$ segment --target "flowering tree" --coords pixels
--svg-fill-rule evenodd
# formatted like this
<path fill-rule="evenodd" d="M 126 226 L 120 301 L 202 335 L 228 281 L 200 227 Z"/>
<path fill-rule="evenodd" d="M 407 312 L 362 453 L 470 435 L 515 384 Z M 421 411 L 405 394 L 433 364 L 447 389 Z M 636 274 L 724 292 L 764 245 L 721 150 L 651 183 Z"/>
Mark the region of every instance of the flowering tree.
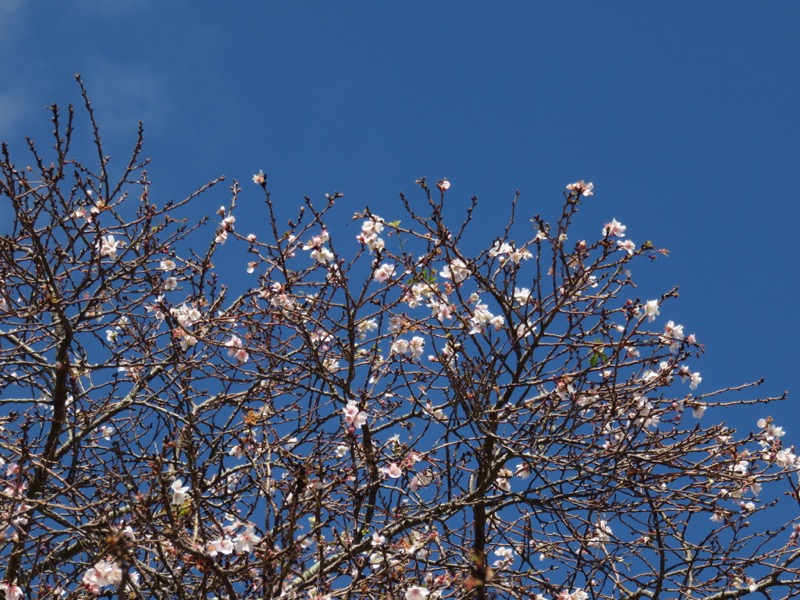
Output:
<path fill-rule="evenodd" d="M 751 434 L 740 434 L 714 420 L 721 411 L 770 399 L 742 400 L 735 388 L 705 392 L 694 366 L 699 342 L 664 314 L 675 291 L 639 298 L 630 270 L 664 253 L 649 243 L 636 245 L 618 220 L 596 225 L 596 239 L 572 240 L 579 208 L 592 197 L 592 183 L 568 184 L 560 214 L 551 224 L 538 216 L 518 218 L 514 199 L 508 225 L 487 249 L 467 253 L 475 202 L 449 226 L 444 219 L 451 183 L 418 180 L 419 200 L 402 199 L 403 218 L 389 221 L 366 209 L 354 216 L 359 231 L 334 233 L 325 226 L 341 207 L 335 193 L 318 206 L 307 200 L 287 225 L 272 201 L 264 172 L 246 192 L 235 183 L 217 221 L 191 221 L 197 196 L 220 182 L 216 180 L 179 203 L 154 201 L 138 142 L 120 177 L 112 177 L 90 103 L 83 93 L 98 156 L 90 163 L 72 157 L 73 113 L 52 108 L 54 150 L 44 156 L 32 142 L 25 163 L 15 163 L 5 144 L 0 158 L 2 203 L 15 217 L 0 236 L 0 463 L 0 551 L 5 598 L 353 598 L 713 598 L 793 596 L 800 591 L 797 510 L 796 455 L 782 443 L 783 430 L 765 415 Z M 263 200 L 265 230 L 239 231 L 236 202 L 242 194 Z M 250 274 L 247 284 L 218 268 L 223 260 Z"/>

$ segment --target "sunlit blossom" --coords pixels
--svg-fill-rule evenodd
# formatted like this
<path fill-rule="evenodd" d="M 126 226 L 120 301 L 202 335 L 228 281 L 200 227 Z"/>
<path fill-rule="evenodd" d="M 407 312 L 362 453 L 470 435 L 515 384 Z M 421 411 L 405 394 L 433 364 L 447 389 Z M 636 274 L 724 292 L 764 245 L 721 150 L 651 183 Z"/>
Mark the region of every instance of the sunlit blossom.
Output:
<path fill-rule="evenodd" d="M 106 235 L 101 238 L 99 245 L 99 252 L 101 257 L 116 258 L 116 253 L 120 247 L 124 246 L 124 243 L 120 240 L 115 239 L 115 235 Z"/>
<path fill-rule="evenodd" d="M 187 498 L 187 493 L 190 488 L 189 484 L 184 487 L 182 479 L 178 478 L 171 484 L 172 496 L 172 504 L 178 506 L 183 505 Z"/>
<path fill-rule="evenodd" d="M 645 303 L 644 308 L 645 317 L 646 316 L 650 322 L 654 321 L 656 317 L 660 315 L 658 300 L 650 300 Z"/>
<path fill-rule="evenodd" d="M 235 548 L 234 542 L 230 538 L 222 536 L 211 541 L 207 545 L 207 553 L 213 557 L 219 554 L 228 555 L 232 554 Z"/>
<path fill-rule="evenodd" d="M 623 241 L 617 241 L 617 247 L 625 252 L 629 255 L 634 255 L 636 248 L 635 243 L 631 240 L 627 240 Z"/>
<path fill-rule="evenodd" d="M 412 586 L 407 589 L 404 596 L 405 600 L 426 600 L 430 593 L 428 589 L 423 587 L 417 586 Z"/>
<path fill-rule="evenodd" d="M 346 424 L 355 428 L 360 428 L 367 422 L 367 415 L 362 411 L 360 411 L 355 401 L 349 401 L 344 409 L 344 417 Z"/>
<path fill-rule="evenodd" d="M 602 231 L 603 236 L 607 237 L 611 236 L 618 237 L 624 237 L 627 227 L 618 221 L 614 218 L 611 222 L 605 224 Z"/>
<path fill-rule="evenodd" d="M 464 262 L 460 259 L 454 259 L 440 271 L 440 276 L 446 279 L 451 279 L 456 283 L 460 283 L 469 277 L 469 270 Z"/>
<path fill-rule="evenodd" d="M 122 579 L 122 570 L 120 566 L 117 562 L 109 560 L 100 560 L 88 571 L 83 575 L 82 582 L 93 590 L 98 590 L 106 586 L 114 586 L 119 584 Z"/>
<path fill-rule="evenodd" d="M 379 268 L 374 271 L 373 278 L 374 280 L 380 283 L 385 283 L 391 278 L 394 273 L 396 267 L 388 263 L 383 263 Z"/>
<path fill-rule="evenodd" d="M 402 476 L 403 472 L 401 468 L 395 462 L 391 462 L 388 466 L 380 468 L 381 472 L 388 478 L 398 478 Z"/>
<path fill-rule="evenodd" d="M 249 357 L 248 353 L 244 348 L 242 340 L 237 336 L 231 335 L 229 339 L 225 342 L 225 346 L 228 348 L 227 355 L 233 357 L 239 362 L 242 363 L 247 361 Z"/>
<path fill-rule="evenodd" d="M 593 195 L 593 183 L 587 183 L 582 180 L 566 185 L 566 189 L 580 196 L 581 195 L 587 197 Z"/>

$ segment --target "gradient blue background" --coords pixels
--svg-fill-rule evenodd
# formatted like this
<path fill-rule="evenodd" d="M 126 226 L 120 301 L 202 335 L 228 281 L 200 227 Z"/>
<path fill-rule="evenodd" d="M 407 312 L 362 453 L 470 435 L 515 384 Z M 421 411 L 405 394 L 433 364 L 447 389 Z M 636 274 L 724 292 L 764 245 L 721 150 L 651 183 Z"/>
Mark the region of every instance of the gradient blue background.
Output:
<path fill-rule="evenodd" d="M 707 347 L 705 359 L 694 365 L 705 377 L 699 392 L 767 376 L 763 395 L 797 388 L 798 279 L 797 204 L 800 68 L 800 4 L 793 2 L 754 3 L 534 2 L 219 2 L 176 0 L 76 0 L 72 2 L 3 0 L 0 4 L 0 140 L 10 142 L 20 164 L 25 134 L 48 143 L 48 103 L 81 103 L 72 76 L 79 71 L 90 91 L 110 152 L 121 166 L 134 139 L 136 123 L 144 119 L 154 199 L 179 198 L 221 173 L 243 182 L 243 205 L 260 192 L 248 180 L 259 168 L 268 172 L 273 196 L 288 207 L 335 190 L 345 192 L 341 223 L 365 204 L 388 220 L 401 217 L 397 192 L 414 193 L 414 178 L 451 179 L 450 203 L 465 206 L 470 195 L 480 197 L 481 236 L 476 236 L 474 252 L 505 222 L 500 215 L 517 188 L 522 192 L 520 221 L 557 211 L 564 184 L 581 178 L 595 183 L 596 194 L 582 211 L 581 229 L 595 236 L 613 216 L 627 225 L 629 238 L 671 249 L 671 256 L 637 272 L 642 299 L 654 298 L 678 283 L 682 298 L 662 308 L 662 318 L 682 323 Z M 795 399 L 769 410 L 788 426 L 787 441 L 800 440 Z M 223 187 L 204 199 L 210 214 L 228 198 Z M 241 212 L 236 228 L 246 234 Z M 754 427 L 755 415 L 741 422 Z"/>

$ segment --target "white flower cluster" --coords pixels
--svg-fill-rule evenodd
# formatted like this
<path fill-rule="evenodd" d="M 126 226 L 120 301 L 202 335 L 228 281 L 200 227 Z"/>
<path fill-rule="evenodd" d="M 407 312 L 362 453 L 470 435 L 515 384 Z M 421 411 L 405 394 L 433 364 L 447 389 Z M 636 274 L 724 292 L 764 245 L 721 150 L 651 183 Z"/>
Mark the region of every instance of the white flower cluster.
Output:
<path fill-rule="evenodd" d="M 533 254 L 525 248 L 516 249 L 512 243 L 502 243 L 497 239 L 489 251 L 489 256 L 498 258 L 501 263 L 511 262 L 515 265 L 519 265 L 521 261 L 531 259 Z"/>
<path fill-rule="evenodd" d="M 331 250 L 324 245 L 329 241 L 329 233 L 324 228 L 320 234 L 312 237 L 310 241 L 305 244 L 302 248 L 305 251 L 311 250 L 310 257 L 320 264 L 328 264 L 334 261 L 334 256 Z"/>
<path fill-rule="evenodd" d="M 384 230 L 384 220 L 373 214 L 369 219 L 366 219 L 362 225 L 360 234 L 356 236 L 357 241 L 363 244 L 372 251 L 375 252 L 382 250 L 385 245 L 385 241 L 378 235 Z"/>

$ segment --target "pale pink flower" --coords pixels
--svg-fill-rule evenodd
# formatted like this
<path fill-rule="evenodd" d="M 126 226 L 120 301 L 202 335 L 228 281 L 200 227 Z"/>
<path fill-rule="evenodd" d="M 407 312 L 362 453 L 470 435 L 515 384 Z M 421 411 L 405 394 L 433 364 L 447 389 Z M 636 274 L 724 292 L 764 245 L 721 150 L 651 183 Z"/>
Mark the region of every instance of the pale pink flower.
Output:
<path fill-rule="evenodd" d="M 423 353 L 424 347 L 425 342 L 423 338 L 419 336 L 414 336 L 409 343 L 408 351 L 412 359 L 415 360 L 419 359 Z"/>
<path fill-rule="evenodd" d="M 402 476 L 403 472 L 401 468 L 395 462 L 391 462 L 387 467 L 382 467 L 380 470 L 386 477 L 391 478 L 398 478 Z"/>
<path fill-rule="evenodd" d="M 373 278 L 374 280 L 380 283 L 384 283 L 390 279 L 394 273 L 396 267 L 393 265 L 387 263 L 383 263 L 379 268 L 374 271 Z"/>
<path fill-rule="evenodd" d="M 409 487 L 412 491 L 416 491 L 421 488 L 425 487 L 433 482 L 434 476 L 432 470 L 429 468 L 421 472 L 416 474 L 409 483 Z"/>
<path fill-rule="evenodd" d="M 106 256 L 110 258 L 116 258 L 117 251 L 121 246 L 125 246 L 123 242 L 115 239 L 114 235 L 107 235 L 102 237 L 99 246 L 100 257 Z"/>
<path fill-rule="evenodd" d="M 253 175 L 252 180 L 255 184 L 263 186 L 266 184 L 266 177 L 265 173 L 261 170 L 259 172 Z"/>
<path fill-rule="evenodd" d="M 384 240 L 378 236 L 384 230 L 384 221 L 379 217 L 374 215 L 362 224 L 361 233 L 356 236 L 357 241 L 363 244 L 373 251 L 379 251 L 383 249 L 385 245 Z"/>
<path fill-rule="evenodd" d="M 235 547 L 233 541 L 227 537 L 220 537 L 208 543 L 207 548 L 207 553 L 213 557 L 219 554 L 229 555 L 233 553 Z"/>
<path fill-rule="evenodd" d="M 254 527 L 252 524 L 248 524 L 244 532 L 240 533 L 234 540 L 236 552 L 243 553 L 249 553 L 253 552 L 255 545 L 259 543 L 261 539 L 258 535 L 255 534 Z"/>
<path fill-rule="evenodd" d="M 452 279 L 454 283 L 459 283 L 465 280 L 469 275 L 469 270 L 464 262 L 459 259 L 454 259 L 440 271 L 440 276 L 446 279 Z"/>
<path fill-rule="evenodd" d="M 451 183 L 446 179 L 448 178 L 443 178 L 442 180 L 437 183 L 437 187 L 443 192 L 444 192 L 450 189 L 451 185 Z"/>
<path fill-rule="evenodd" d="M 117 585 L 121 582 L 122 576 L 122 572 L 121 568 L 117 562 L 105 560 L 100 560 L 88 571 L 83 575 L 82 582 L 91 588 L 95 589 L 99 589 L 105 586 L 110 586 Z"/>
<path fill-rule="evenodd" d="M 426 600 L 430 593 L 428 589 L 418 586 L 412 586 L 406 591 L 404 596 L 405 600 Z"/>
<path fill-rule="evenodd" d="M 632 240 L 627 240 L 623 241 L 617 241 L 617 247 L 622 250 L 623 250 L 629 255 L 633 255 L 636 249 L 635 244 Z"/>
<path fill-rule="evenodd" d="M 515 288 L 513 296 L 515 302 L 522 305 L 527 304 L 530 300 L 531 289 L 525 288 Z"/>
<path fill-rule="evenodd" d="M 363 411 L 360 411 L 355 401 L 349 401 L 344 409 L 344 416 L 346 424 L 356 428 L 360 428 L 366 423 L 367 417 Z"/>
<path fill-rule="evenodd" d="M 593 195 L 593 183 L 587 183 L 582 180 L 566 185 L 566 189 L 579 195 L 585 196 L 589 196 Z"/>
<path fill-rule="evenodd" d="M 367 334 L 374 331 L 378 330 L 378 324 L 376 319 L 370 319 L 359 322 L 357 325 L 357 331 L 360 339 L 366 338 Z"/>
<path fill-rule="evenodd" d="M 169 276 L 164 281 L 164 291 L 171 291 L 176 289 L 178 285 L 178 281 L 175 277 Z"/>
<path fill-rule="evenodd" d="M 619 222 L 615 218 L 610 222 L 605 224 L 603 230 L 603 236 L 625 237 L 626 226 Z"/>
<path fill-rule="evenodd" d="M 660 314 L 658 300 L 651 300 L 645 303 L 644 308 L 645 315 L 648 319 L 649 323 L 650 322 L 654 321 L 656 317 Z"/>
<path fill-rule="evenodd" d="M 183 486 L 183 479 L 178 478 L 171 484 L 172 494 L 172 504 L 180 506 L 184 503 L 187 497 L 187 493 L 190 488 L 190 485 Z"/>
<path fill-rule="evenodd" d="M 4 592 L 6 600 L 20 600 L 23 598 L 23 594 L 22 590 L 19 586 L 13 585 L 7 582 L 2 582 L 0 585 L 0 589 Z"/>
<path fill-rule="evenodd" d="M 231 335 L 229 340 L 224 345 L 228 348 L 227 355 L 235 358 L 241 363 L 246 362 L 250 356 L 244 348 L 242 340 L 237 336 Z"/>

